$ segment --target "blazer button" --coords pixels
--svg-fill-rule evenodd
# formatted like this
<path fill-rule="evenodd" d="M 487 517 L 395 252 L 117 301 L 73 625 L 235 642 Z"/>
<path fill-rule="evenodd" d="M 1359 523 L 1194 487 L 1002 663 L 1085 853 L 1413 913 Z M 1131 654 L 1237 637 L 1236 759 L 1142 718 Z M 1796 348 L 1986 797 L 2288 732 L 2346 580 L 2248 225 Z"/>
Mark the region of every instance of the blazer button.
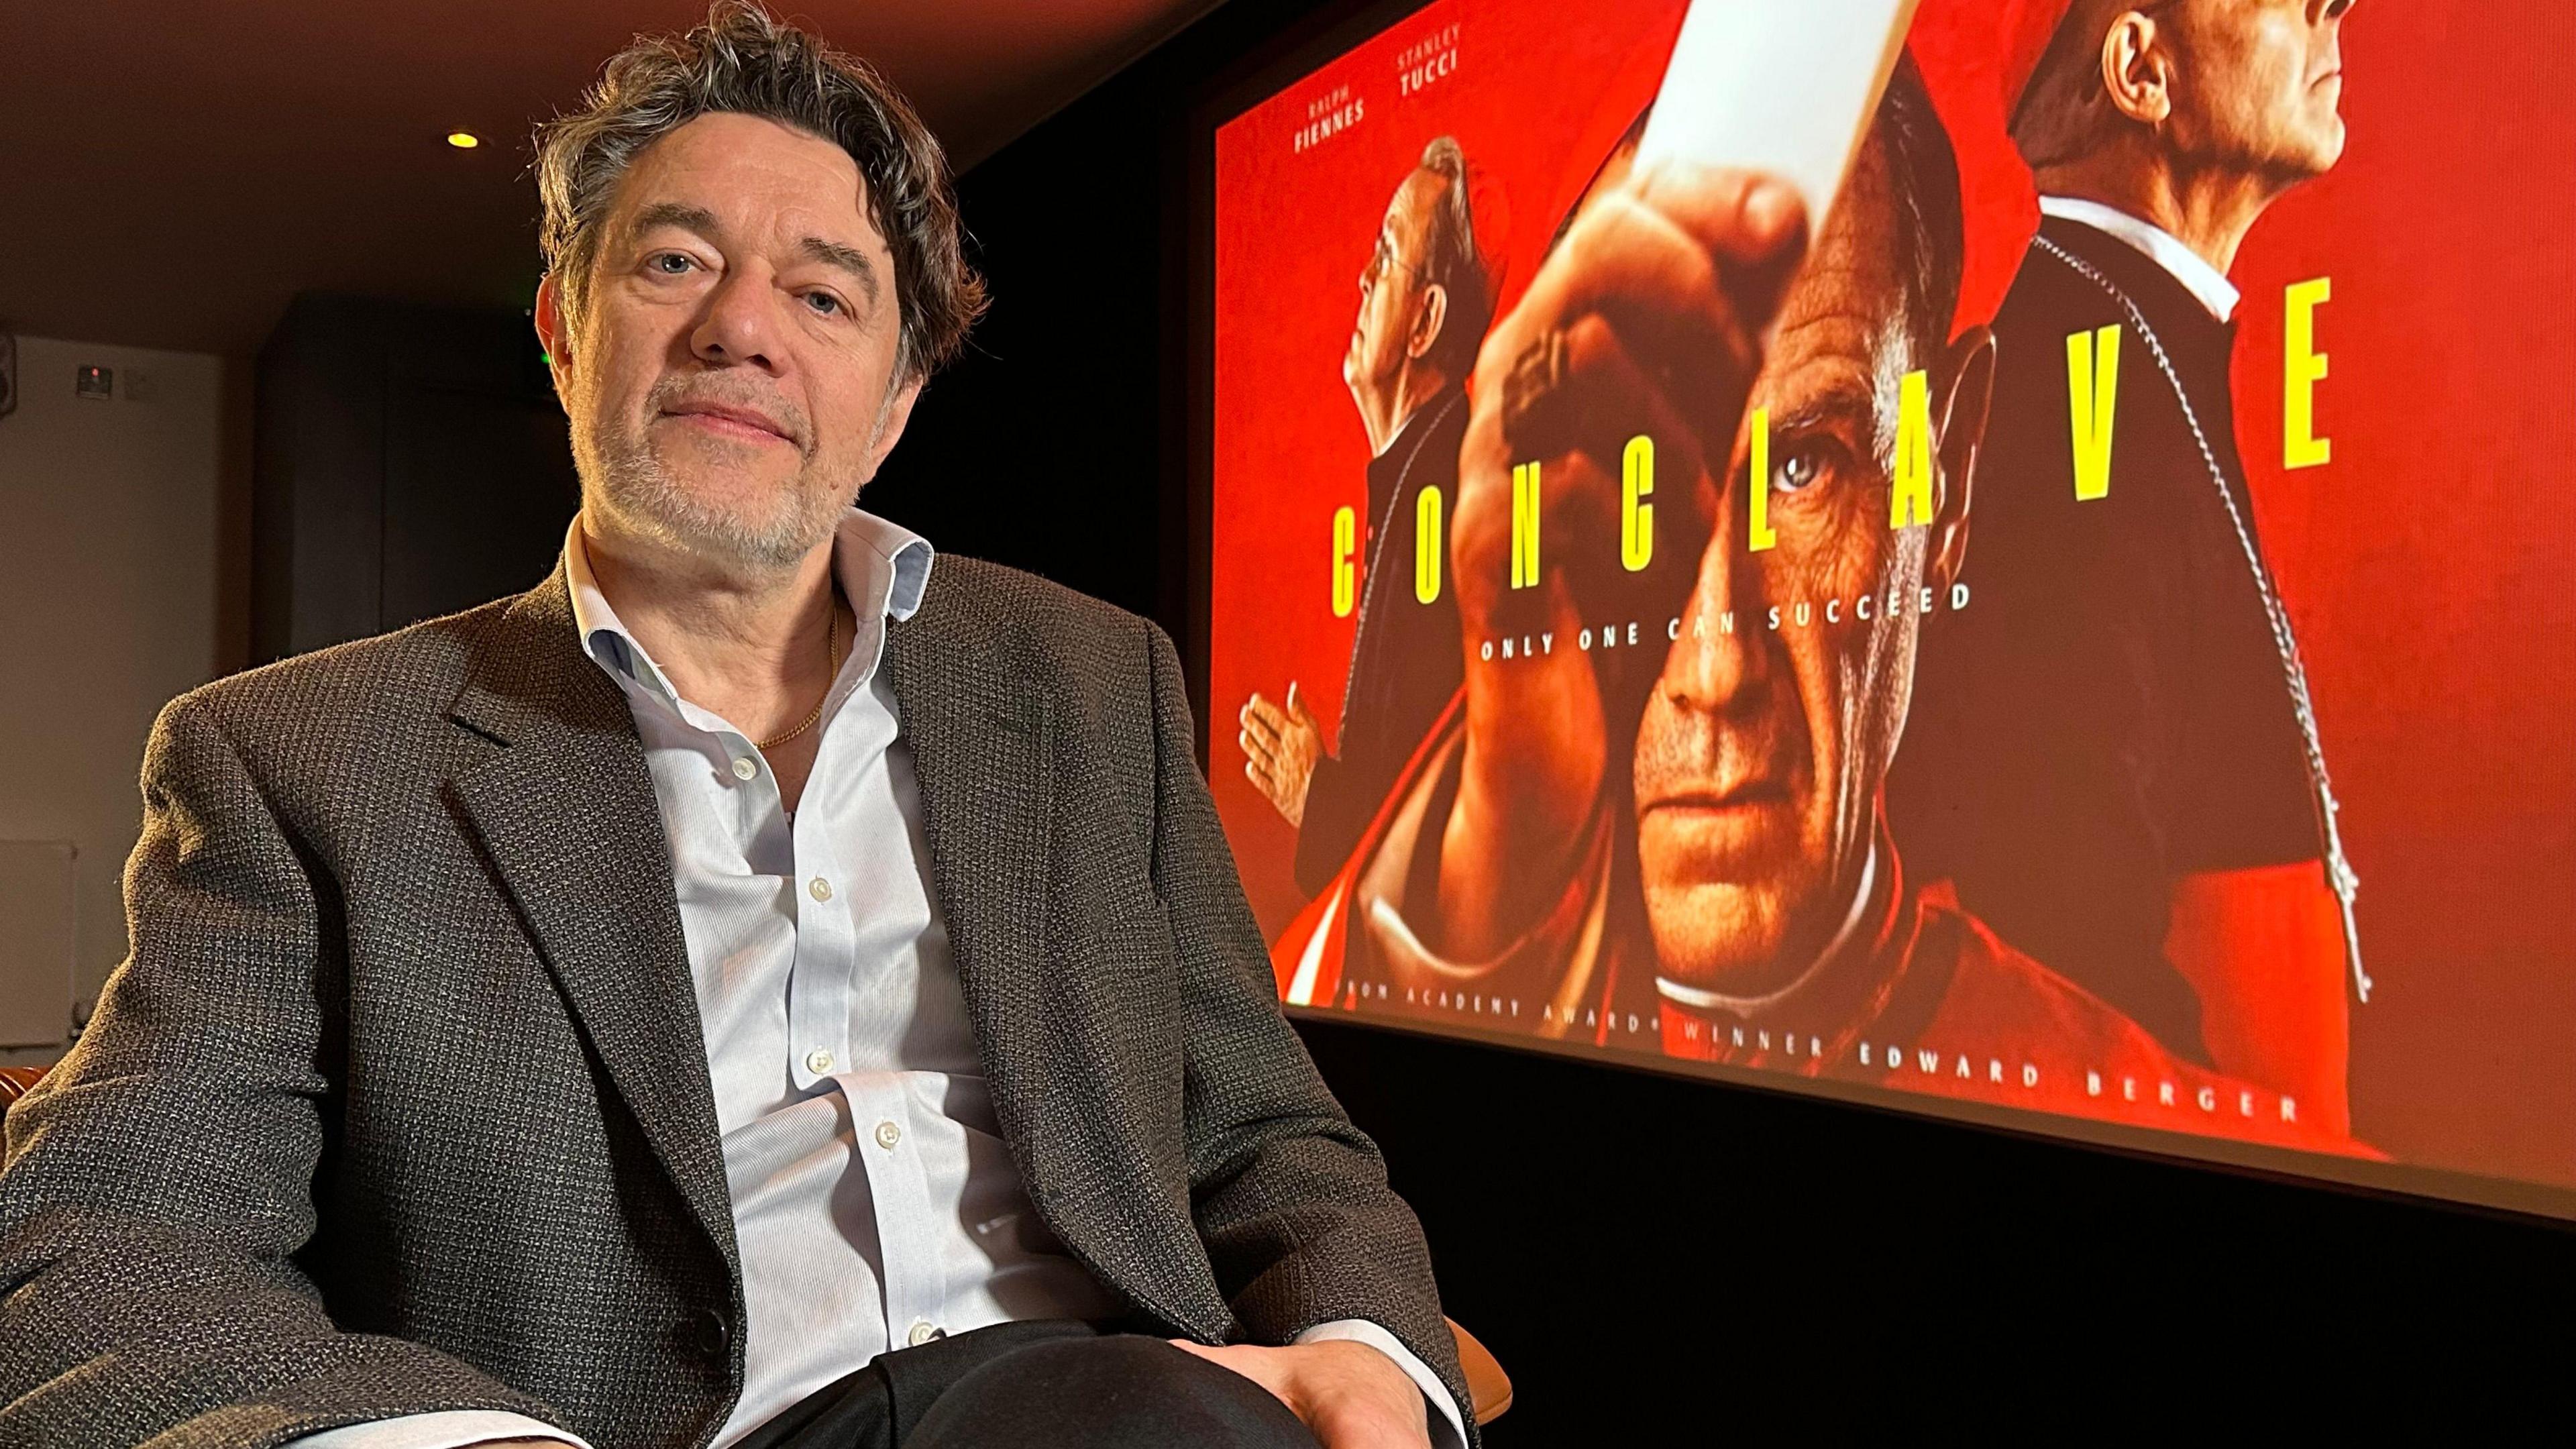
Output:
<path fill-rule="evenodd" d="M 720 1310 L 702 1309 L 694 1310 L 690 1316 L 693 1333 L 698 1346 L 708 1356 L 721 1358 L 727 1356 L 730 1342 L 730 1326 L 725 1315 Z"/>

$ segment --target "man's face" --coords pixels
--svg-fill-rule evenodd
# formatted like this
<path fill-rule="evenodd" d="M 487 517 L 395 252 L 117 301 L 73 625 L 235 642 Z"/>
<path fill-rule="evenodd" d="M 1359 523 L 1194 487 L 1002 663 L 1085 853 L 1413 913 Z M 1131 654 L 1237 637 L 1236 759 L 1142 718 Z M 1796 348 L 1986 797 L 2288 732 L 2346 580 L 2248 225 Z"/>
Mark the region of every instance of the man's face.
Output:
<path fill-rule="evenodd" d="M 2184 154 L 2296 182 L 2324 173 L 2340 159 L 2346 131 L 2338 110 L 2341 90 L 2340 25 L 2353 0 L 2181 0 L 2164 19 L 2172 27 L 2177 75 L 2172 89 L 2171 142 Z"/>
<path fill-rule="evenodd" d="M 899 433 L 916 385 L 893 386 L 900 326 L 892 257 L 867 212 L 864 185 L 851 158 L 835 144 L 762 118 L 710 113 L 671 132 L 642 151 L 620 182 L 601 230 L 582 318 L 560 317 L 561 293 L 542 297 L 586 500 L 604 522 L 669 547 L 735 566 L 785 566 L 823 542 Z"/>
<path fill-rule="evenodd" d="M 1769 550 L 1749 549 L 1746 506 L 1749 430 L 1741 433 L 1680 629 L 1642 715 L 1633 766 L 1641 883 L 1663 971 L 1678 981 L 1716 989 L 1758 993 L 1801 968 L 1840 923 L 1876 825 L 1878 785 L 1895 747 L 1908 699 L 1930 542 L 1963 528 L 1964 486 L 1937 481 L 1934 524 L 1892 531 L 1888 514 L 1901 377 L 1929 366 L 1907 329 L 1885 152 L 1871 142 L 1784 302 L 1777 331 L 1746 407 L 1770 413 Z M 1943 424 L 1943 381 L 1932 379 L 1934 426 Z"/>
<path fill-rule="evenodd" d="M 1384 398 L 1394 387 L 1408 359 L 1416 350 L 1414 337 L 1428 301 L 1422 273 L 1431 217 L 1446 184 L 1437 174 L 1418 168 L 1400 185 L 1389 202 L 1373 251 L 1359 278 L 1360 305 L 1343 367 L 1344 381 L 1361 399 Z"/>

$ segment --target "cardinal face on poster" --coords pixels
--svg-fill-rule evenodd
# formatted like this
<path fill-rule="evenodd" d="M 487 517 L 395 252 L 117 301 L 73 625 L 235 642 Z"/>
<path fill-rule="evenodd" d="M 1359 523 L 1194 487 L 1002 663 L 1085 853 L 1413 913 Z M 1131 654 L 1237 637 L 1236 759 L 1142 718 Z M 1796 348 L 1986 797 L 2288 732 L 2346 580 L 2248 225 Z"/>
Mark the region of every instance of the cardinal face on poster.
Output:
<path fill-rule="evenodd" d="M 1925 589 L 1945 600 L 1967 547 L 1971 465 L 1983 420 L 1988 351 L 1981 334 L 1946 358 L 1939 342 L 1948 317 L 1931 317 L 1905 277 L 1921 246 L 1899 240 L 1900 214 L 1884 143 L 1867 147 L 1809 264 L 1785 299 L 1769 356 L 1747 402 L 1768 424 L 1766 477 L 1752 480 L 1749 433 L 1739 431 L 1718 517 L 1661 673 L 1646 696 L 1633 761 L 1640 883 L 1664 976 L 1689 986 L 1747 995 L 1771 989 L 1807 965 L 1846 916 L 1878 827 L 1880 783 L 1896 750 L 1912 685 Z M 1923 369 L 1934 466 L 1928 522 L 1891 527 L 1891 493 L 1905 375 Z M 1749 499 L 1752 487 L 1765 488 L 1764 539 L 1752 538 Z"/>
<path fill-rule="evenodd" d="M 2296 184 L 2324 174 L 2343 153 L 2341 27 L 2355 0 L 2170 0 L 2144 5 L 2118 0 L 2077 0 L 2045 54 L 2015 114 L 2014 138 L 2046 191 L 2070 194 L 2161 192 L 2152 210 L 2182 214 L 2260 206 Z"/>
<path fill-rule="evenodd" d="M 1775 181 L 1669 163 L 1633 176 L 1614 158 L 1521 306 L 1486 342 L 1462 470 L 1456 541 L 1461 602 L 1470 638 L 1540 629 L 1574 639 L 1592 620 L 1677 616 L 1659 673 L 1623 682 L 1618 659 L 1566 651 L 1470 669 L 1468 761 L 1442 864 L 1444 931 L 1461 950 L 1490 949 L 1509 931 L 1516 899 L 1566 867 L 1531 843 L 1579 835 L 1583 814 L 1612 771 L 1633 770 L 1639 876 L 1663 974 L 1688 986 L 1749 993 L 1805 966 L 1846 915 L 1878 830 L 1879 785 L 1903 726 L 1924 589 L 1945 592 L 1966 551 L 1970 470 L 1982 426 L 1992 352 L 1983 328 L 1945 346 L 1952 258 L 1933 257 L 1919 198 L 1897 185 L 1887 126 L 1876 128 L 1811 254 L 1797 197 Z M 1536 588 L 1510 588 L 1511 473 L 1534 459 L 1544 480 L 1542 538 L 1616 538 L 1634 438 L 1651 438 L 1655 546 L 1688 566 L 1632 568 L 1616 549 L 1563 549 Z M 1908 386 L 1915 386 L 1930 474 L 1921 515 L 1891 526 L 1891 488 Z M 1506 834 L 1460 826 L 1484 814 L 1513 819 L 1511 859 L 1485 860 L 1474 844 Z M 1758 422 L 1763 513 L 1751 511 Z M 1507 715 L 1548 723 L 1515 731 Z"/>
<path fill-rule="evenodd" d="M 1429 168 L 1417 168 L 1399 185 L 1388 204 L 1371 253 L 1358 278 L 1360 301 L 1342 371 L 1366 430 L 1372 455 L 1385 451 L 1412 410 L 1444 383 L 1433 360 L 1451 307 L 1446 287 L 1430 279 L 1428 256 L 1435 215 L 1450 184 Z"/>
<path fill-rule="evenodd" d="M 2346 130 L 2339 111 L 2342 83 L 2340 27 L 2354 0 L 2237 0 L 2233 3 L 2182 6 L 2175 29 L 2179 79 L 2173 129 L 2184 154 L 2211 156 L 2288 178 L 2305 179 L 2326 172 L 2341 158 Z"/>

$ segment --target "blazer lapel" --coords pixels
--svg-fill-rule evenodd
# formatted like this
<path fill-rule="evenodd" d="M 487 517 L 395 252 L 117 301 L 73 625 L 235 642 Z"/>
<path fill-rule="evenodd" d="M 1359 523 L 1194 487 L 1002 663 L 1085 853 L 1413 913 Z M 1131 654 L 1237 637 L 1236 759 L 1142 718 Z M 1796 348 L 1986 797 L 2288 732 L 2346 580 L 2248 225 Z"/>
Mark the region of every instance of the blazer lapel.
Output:
<path fill-rule="evenodd" d="M 903 737 L 913 754 L 933 872 L 983 1065 L 998 1111 L 1008 1127 L 1036 1092 L 1026 1052 L 997 1050 L 1011 1036 L 1010 1010 L 1034 1003 L 1043 973 L 1051 832 L 1053 724 L 1044 694 L 1030 687 L 1017 632 L 981 612 L 936 570 L 918 612 L 890 629 L 887 663 Z"/>
<path fill-rule="evenodd" d="M 737 1259 L 729 1194 L 704 1045 L 664 832 L 643 751 L 626 699 L 577 641 L 561 568 L 546 583 L 510 606 L 482 644 L 476 670 L 453 710 L 455 720 L 505 747 L 453 779 L 456 796 L 615 1088 L 633 1113 L 662 1164 L 729 1262 Z"/>

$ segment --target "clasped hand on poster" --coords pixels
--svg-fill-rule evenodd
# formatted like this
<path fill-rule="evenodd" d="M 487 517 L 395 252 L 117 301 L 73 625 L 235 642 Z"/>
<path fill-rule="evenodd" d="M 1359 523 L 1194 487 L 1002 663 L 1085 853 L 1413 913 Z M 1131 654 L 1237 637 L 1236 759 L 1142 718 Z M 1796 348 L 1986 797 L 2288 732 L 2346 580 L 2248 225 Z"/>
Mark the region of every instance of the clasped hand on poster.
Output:
<path fill-rule="evenodd" d="M 1453 543 L 1457 596 L 1468 646 L 1468 749 L 1441 856 L 1441 930 L 1449 950 L 1470 957 L 1507 941 L 1521 924 L 1514 904 L 1550 898 L 1612 761 L 1621 761 L 1636 713 L 1606 704 L 1604 668 L 1617 669 L 1639 687 L 1653 668 L 1620 668 L 1630 657 L 1572 647 L 1587 621 L 1654 620 L 1656 636 L 1691 579 L 1688 568 L 1632 569 L 1618 548 L 1540 547 L 1541 541 L 1619 539 L 1631 440 L 1651 438 L 1656 552 L 1673 559 L 1697 558 L 1720 510 L 1720 489 L 1773 320 L 1807 250 L 1808 222 L 1798 192 L 1774 177 L 1668 159 L 1598 184 L 1519 302 L 1485 339 L 1475 371 L 1473 413 L 1462 447 Z M 1477 641 L 1508 639 L 1517 647 L 1485 656 Z M 1637 653 L 1638 665 L 1660 662 L 1660 648 Z"/>

